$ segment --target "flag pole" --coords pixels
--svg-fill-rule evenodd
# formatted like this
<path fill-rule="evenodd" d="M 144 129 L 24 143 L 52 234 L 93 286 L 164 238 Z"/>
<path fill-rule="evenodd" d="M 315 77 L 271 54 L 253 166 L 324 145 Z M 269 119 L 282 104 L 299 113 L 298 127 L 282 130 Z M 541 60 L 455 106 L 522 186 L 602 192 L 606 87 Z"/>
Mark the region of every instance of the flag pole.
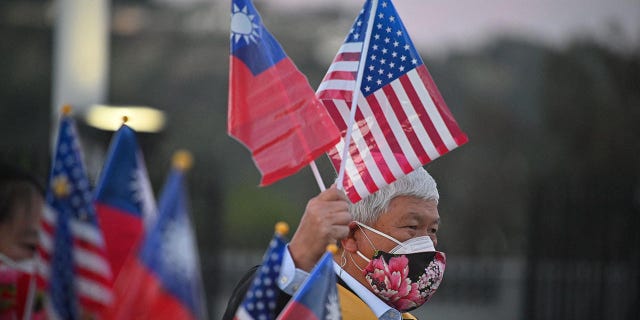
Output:
<path fill-rule="evenodd" d="M 36 286 L 36 267 L 34 266 L 33 272 L 30 276 L 28 289 L 27 296 L 23 312 L 23 320 L 28 320 L 32 319 L 32 312 L 35 298 Z"/>
<path fill-rule="evenodd" d="M 326 190 L 325 184 L 324 183 L 321 177 L 314 159 L 314 161 L 309 162 L 309 166 L 310 166 L 317 183 L 321 192 Z"/>
<path fill-rule="evenodd" d="M 360 93 L 360 88 L 364 71 L 364 65 L 366 61 L 370 39 L 370 35 L 372 30 L 378 1 L 377 0 L 373 0 L 372 3 L 368 19 L 367 28 L 365 35 L 365 39 L 363 44 L 363 48 L 358 67 L 358 70 L 355 87 L 353 93 L 351 104 L 349 120 L 347 124 L 347 131 L 345 137 L 345 143 L 341 155 L 342 162 L 340 166 L 336 183 L 339 190 L 343 190 L 343 184 L 345 168 L 345 165 L 347 161 L 347 154 L 351 140 L 352 128 L 354 122 L 357 103 Z"/>

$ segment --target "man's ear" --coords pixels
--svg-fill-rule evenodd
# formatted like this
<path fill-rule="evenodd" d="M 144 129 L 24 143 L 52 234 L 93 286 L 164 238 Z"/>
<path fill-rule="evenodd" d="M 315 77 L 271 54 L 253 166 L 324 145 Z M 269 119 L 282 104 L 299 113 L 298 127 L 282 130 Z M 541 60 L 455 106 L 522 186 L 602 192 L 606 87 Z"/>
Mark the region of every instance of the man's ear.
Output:
<path fill-rule="evenodd" d="M 358 229 L 358 224 L 354 221 L 353 221 L 348 224 L 349 229 L 349 233 L 347 237 L 341 240 L 341 244 L 345 251 L 352 253 L 355 253 L 358 249 L 357 245 L 357 241 L 355 237 L 355 233 Z"/>

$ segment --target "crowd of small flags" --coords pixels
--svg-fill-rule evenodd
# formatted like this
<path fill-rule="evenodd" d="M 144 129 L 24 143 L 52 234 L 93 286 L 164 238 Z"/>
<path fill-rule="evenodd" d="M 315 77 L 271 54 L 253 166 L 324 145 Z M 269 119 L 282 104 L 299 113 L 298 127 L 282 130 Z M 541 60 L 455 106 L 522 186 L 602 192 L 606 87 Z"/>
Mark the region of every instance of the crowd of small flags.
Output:
<path fill-rule="evenodd" d="M 367 0 L 315 93 L 304 76 L 265 27 L 251 0 L 232 0 L 228 133 L 247 147 L 262 175 L 261 185 L 267 185 L 296 173 L 326 152 L 337 171 L 344 174 L 338 178 L 348 197 L 355 202 L 400 177 L 465 143 L 467 139 L 448 109 L 390 0 Z M 188 211 L 188 198 L 184 176 L 193 161 L 187 152 L 176 153 L 159 201 L 155 200 L 135 131 L 124 122 L 113 136 L 102 171 L 94 191 L 89 183 L 76 127 L 68 106 L 62 111 L 46 196 L 46 208 L 42 225 L 41 243 L 38 250 L 37 289 L 45 293 L 44 304 L 48 319 L 207 319 L 197 246 Z M 341 319 L 332 260 L 336 248 L 329 248 L 297 292 L 280 313 L 276 311 L 276 302 L 280 292 L 277 282 L 286 244 L 287 225 L 280 223 L 276 230 L 250 287 L 235 314 L 235 319 Z"/>
<path fill-rule="evenodd" d="M 189 206 L 184 174 L 192 165 L 191 155 L 185 151 L 176 152 L 162 193 L 157 205 L 150 185 L 141 150 L 137 143 L 135 131 L 124 123 L 113 136 L 103 169 L 94 191 L 91 187 L 83 161 L 83 154 L 71 108 L 65 105 L 61 116 L 46 196 L 46 205 L 38 251 L 35 290 L 43 293 L 43 313 L 32 317 L 46 319 L 207 319 L 198 252 L 189 212 Z"/>

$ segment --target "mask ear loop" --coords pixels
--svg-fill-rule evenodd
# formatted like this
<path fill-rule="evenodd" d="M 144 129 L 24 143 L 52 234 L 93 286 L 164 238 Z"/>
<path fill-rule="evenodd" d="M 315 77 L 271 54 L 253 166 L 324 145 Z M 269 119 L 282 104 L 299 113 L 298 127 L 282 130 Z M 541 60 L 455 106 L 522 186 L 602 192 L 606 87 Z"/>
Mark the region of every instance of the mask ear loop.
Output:
<path fill-rule="evenodd" d="M 378 251 L 375 247 L 362 228 L 363 227 L 370 231 L 390 240 L 391 241 L 404 248 L 405 247 L 402 242 L 401 242 L 394 238 L 382 232 L 364 224 L 357 222 L 357 224 L 369 242 L 376 252 Z"/>
<path fill-rule="evenodd" d="M 357 222 L 357 224 L 360 230 L 363 234 L 367 240 L 370 244 L 374 251 L 375 252 L 379 251 L 375 247 L 372 242 L 362 228 L 361 223 Z M 366 226 L 368 230 L 369 229 L 368 226 L 365 225 L 365 228 Z"/>
<path fill-rule="evenodd" d="M 352 254 L 350 252 L 349 254 L 350 258 L 353 263 L 357 269 L 361 271 L 361 272 L 365 270 L 364 269 L 360 267 L 359 266 L 355 261 L 353 258 Z"/>
<path fill-rule="evenodd" d="M 18 262 L 2 253 L 0 253 L 0 262 L 1 262 L 13 268 L 17 268 L 19 264 L 18 263 Z"/>
<path fill-rule="evenodd" d="M 340 267 L 339 276 L 340 278 L 343 270 L 343 269 L 347 262 L 345 254 L 346 250 L 343 248 L 341 256 L 341 262 Z"/>
<path fill-rule="evenodd" d="M 14 269 L 31 274 L 35 272 L 36 267 L 35 266 L 35 257 L 27 259 L 23 261 L 17 261 L 6 255 L 0 252 L 0 262 L 1 262 L 11 268 Z"/>
<path fill-rule="evenodd" d="M 362 228 L 360 222 L 357 222 L 358 227 L 373 249 L 374 251 L 374 256 L 378 251 L 373 244 L 373 243 L 366 234 Z M 365 270 L 359 266 L 355 261 L 351 253 L 349 253 L 350 258 L 358 270 L 363 271 Z M 361 258 L 369 263 L 371 260 L 367 258 L 359 251 L 357 251 L 358 254 Z"/>

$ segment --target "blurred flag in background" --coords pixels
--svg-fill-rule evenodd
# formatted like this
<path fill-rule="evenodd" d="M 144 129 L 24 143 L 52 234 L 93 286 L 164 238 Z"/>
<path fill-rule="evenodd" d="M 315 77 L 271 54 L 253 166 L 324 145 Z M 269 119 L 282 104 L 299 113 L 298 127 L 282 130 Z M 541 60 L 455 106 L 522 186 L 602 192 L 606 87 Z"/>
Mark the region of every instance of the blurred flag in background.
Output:
<path fill-rule="evenodd" d="M 197 246 L 189 215 L 184 173 L 191 165 L 191 156 L 183 151 L 174 155 L 174 163 L 159 200 L 157 223 L 149 229 L 140 245 L 138 252 L 126 261 L 115 283 L 114 290 L 116 298 L 110 319 L 122 320 L 131 319 L 206 319 L 207 317 Z"/>
<path fill-rule="evenodd" d="M 71 108 L 65 107 L 60 123 L 58 137 L 46 197 L 46 205 L 42 222 L 41 243 L 38 251 L 40 260 L 39 269 L 40 279 L 48 289 L 48 303 L 54 318 L 65 319 L 77 319 L 82 318 L 103 319 L 105 310 L 112 303 L 112 273 L 105 254 L 105 246 L 102 233 L 99 227 L 94 210 L 89 182 L 83 162 L 82 153 L 77 136 L 75 123 L 69 114 Z"/>
<path fill-rule="evenodd" d="M 96 188 L 95 197 L 95 206 L 102 229 L 105 235 L 106 245 L 109 260 L 116 278 L 124 262 L 143 236 L 145 228 L 153 222 L 156 214 L 156 205 L 143 156 L 137 142 L 135 131 L 124 124 L 115 133 L 110 144 L 109 151 Z"/>

